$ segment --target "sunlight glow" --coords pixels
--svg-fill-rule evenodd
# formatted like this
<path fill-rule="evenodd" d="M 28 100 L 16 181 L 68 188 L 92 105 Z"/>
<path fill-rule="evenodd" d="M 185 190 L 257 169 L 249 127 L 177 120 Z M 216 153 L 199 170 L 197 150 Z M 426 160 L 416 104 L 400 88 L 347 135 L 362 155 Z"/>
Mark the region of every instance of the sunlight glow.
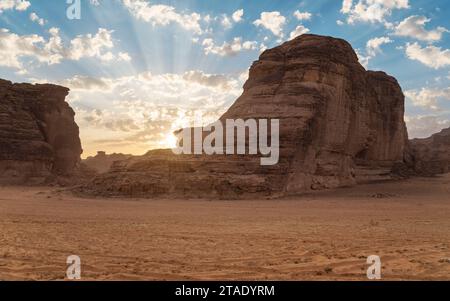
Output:
<path fill-rule="evenodd" d="M 161 147 L 166 148 L 175 148 L 177 145 L 177 139 L 173 133 L 172 133 L 165 135 L 164 141 L 163 139 L 160 143 Z"/>

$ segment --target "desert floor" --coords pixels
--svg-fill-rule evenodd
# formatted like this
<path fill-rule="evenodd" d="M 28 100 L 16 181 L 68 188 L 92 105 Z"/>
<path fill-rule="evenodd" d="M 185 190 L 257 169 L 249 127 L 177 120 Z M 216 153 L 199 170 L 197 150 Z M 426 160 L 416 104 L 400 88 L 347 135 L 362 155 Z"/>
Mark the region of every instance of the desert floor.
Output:
<path fill-rule="evenodd" d="M 76 197 L 57 188 L 22 188 L 6 187 L 0 188 L 0 280 L 56 280 L 65 278 L 67 257 L 73 254 L 81 256 L 83 280 L 134 280 L 329 280 L 365 280 L 367 267 L 366 260 L 369 255 L 380 255 L 382 263 L 382 276 L 384 280 L 405 279 L 450 279 L 450 175 L 436 178 L 423 178 L 397 182 L 375 184 L 323 192 L 280 200 L 231 201 L 167 200 L 85 199 Z"/>

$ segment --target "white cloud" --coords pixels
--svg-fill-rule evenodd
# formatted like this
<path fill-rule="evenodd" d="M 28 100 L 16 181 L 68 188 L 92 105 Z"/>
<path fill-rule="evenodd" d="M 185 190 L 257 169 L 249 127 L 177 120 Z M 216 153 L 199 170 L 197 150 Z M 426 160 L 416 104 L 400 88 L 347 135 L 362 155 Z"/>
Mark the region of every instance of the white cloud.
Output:
<path fill-rule="evenodd" d="M 244 15 L 244 10 L 242 9 L 235 11 L 232 16 L 233 21 L 237 23 L 242 21 L 242 19 Z"/>
<path fill-rule="evenodd" d="M 368 69 L 370 60 L 376 57 L 378 53 L 379 54 L 382 53 L 382 48 L 381 50 L 382 45 L 394 42 L 388 37 L 378 37 L 376 38 L 370 39 L 366 44 L 365 54 L 362 53 L 361 50 L 356 49 L 355 51 L 358 57 L 360 63 L 367 69 Z"/>
<path fill-rule="evenodd" d="M 306 20 L 310 20 L 312 18 L 312 14 L 308 12 L 301 12 L 298 10 L 294 12 L 294 16 L 298 19 L 297 20 L 301 21 Z"/>
<path fill-rule="evenodd" d="M 299 36 L 309 32 L 310 30 L 302 25 L 298 25 L 295 30 L 290 33 L 290 37 L 289 39 L 291 40 Z"/>
<path fill-rule="evenodd" d="M 369 63 L 370 57 L 362 54 L 358 49 L 355 49 L 355 51 L 358 57 L 358 59 L 360 63 L 364 68 L 368 69 L 368 65 Z"/>
<path fill-rule="evenodd" d="M 343 3 L 341 11 L 342 13 L 346 14 L 350 13 L 353 5 L 353 1 L 351 0 L 343 0 Z"/>
<path fill-rule="evenodd" d="M 0 13 L 1 13 L 6 10 L 14 10 L 23 11 L 28 9 L 28 6 L 29 8 L 31 4 L 29 1 L 21 0 L 0 0 Z"/>
<path fill-rule="evenodd" d="M 423 16 L 419 16 L 415 15 L 416 16 L 411 16 L 407 18 L 400 23 L 398 25 L 395 29 L 394 35 L 409 37 L 424 41 L 432 42 L 441 40 L 443 33 L 450 32 L 445 28 L 441 27 L 428 31 L 425 28 L 426 23 L 427 23 L 431 20 Z"/>
<path fill-rule="evenodd" d="M 433 88 L 423 88 L 420 91 L 416 90 L 408 90 L 404 92 L 405 96 L 412 102 L 414 106 L 418 106 L 434 110 L 439 110 L 438 103 L 439 100 L 445 100 L 450 102 L 450 88 L 441 89 Z"/>
<path fill-rule="evenodd" d="M 231 76 L 220 74 L 210 74 L 195 70 L 179 74 L 168 73 L 155 75 L 148 72 L 115 78 L 97 78 L 78 76 L 59 82 L 71 88 L 71 92 L 68 99 L 76 112 L 76 121 L 83 129 L 81 136 L 85 146 L 86 154 L 95 154 L 97 150 L 104 150 L 108 152 L 118 152 L 143 153 L 152 148 L 167 147 L 164 143 L 166 137 L 174 131 L 183 127 L 191 125 L 195 112 L 200 111 L 207 123 L 214 121 L 223 114 L 232 103 L 242 92 L 242 85 L 246 78 L 244 74 L 238 74 Z"/>
<path fill-rule="evenodd" d="M 236 84 L 235 81 L 231 80 L 227 76 L 219 74 L 205 74 L 204 72 L 196 70 L 191 71 L 183 73 L 183 79 L 191 83 L 196 83 L 208 87 L 215 87 L 220 88 L 224 90 L 228 90 L 233 88 Z"/>
<path fill-rule="evenodd" d="M 142 0 L 122 0 L 122 2 L 132 15 L 139 19 L 152 24 L 153 26 L 160 25 L 165 26 L 172 23 L 175 23 L 187 30 L 191 31 L 196 34 L 202 34 L 202 29 L 200 23 L 202 18 L 200 14 L 196 13 L 191 13 L 189 14 L 176 11 L 175 7 L 166 5 L 158 4 L 153 5 L 146 1 Z"/>
<path fill-rule="evenodd" d="M 238 23 L 242 21 L 243 19 L 244 11 L 245 10 L 241 9 L 236 11 L 230 16 L 224 14 L 220 17 L 217 17 L 213 19 L 215 20 L 219 20 L 221 25 L 224 29 L 229 29 L 233 27 L 234 23 Z"/>
<path fill-rule="evenodd" d="M 279 13 L 281 12 L 275 11 L 271 12 L 262 12 L 260 18 L 252 23 L 257 26 L 261 26 L 271 31 L 274 35 L 279 37 L 283 37 L 283 26 L 284 26 L 286 22 L 286 18 Z"/>
<path fill-rule="evenodd" d="M 30 20 L 40 25 L 40 26 L 44 26 L 46 22 L 46 20 L 42 18 L 41 18 L 34 12 L 32 12 L 29 17 L 30 17 Z"/>
<path fill-rule="evenodd" d="M 230 42 L 225 42 L 220 46 L 215 45 L 214 41 L 209 38 L 203 40 L 202 45 L 204 47 L 204 51 L 206 55 L 210 54 L 214 54 L 222 56 L 232 56 L 237 54 L 242 51 L 247 50 L 247 51 L 251 50 L 255 50 L 257 47 L 257 41 L 243 41 L 241 37 L 236 37 Z"/>
<path fill-rule="evenodd" d="M 392 27 L 392 24 L 387 21 L 386 18 L 389 17 L 394 9 L 404 9 L 409 8 L 409 0 L 358 0 L 356 3 L 351 0 L 343 0 L 343 3 L 341 11 L 342 13 L 347 15 L 347 21 L 349 24 L 353 24 L 357 22 L 382 23 L 387 27 Z"/>
<path fill-rule="evenodd" d="M 225 15 L 223 15 L 222 19 L 221 24 L 225 29 L 229 29 L 231 28 L 233 24 L 229 17 Z"/>
<path fill-rule="evenodd" d="M 109 84 L 104 80 L 101 78 L 96 78 L 88 76 L 81 76 L 77 75 L 72 78 L 61 81 L 59 84 L 68 87 L 72 90 L 89 90 L 93 91 L 95 90 L 102 91 L 109 90 L 110 88 Z"/>
<path fill-rule="evenodd" d="M 0 29 L 0 58 L 1 56 L 0 65 L 24 71 L 24 67 L 21 61 L 21 58 L 26 57 L 31 57 L 42 63 L 52 64 L 60 62 L 61 55 L 57 51 L 53 51 L 49 48 L 45 47 L 46 43 L 47 43 L 43 37 L 34 34 L 30 35 L 18 35 L 6 29 Z"/>
<path fill-rule="evenodd" d="M 117 56 L 119 60 L 125 61 L 128 62 L 132 60 L 132 59 L 128 53 L 124 52 L 119 52 Z"/>
<path fill-rule="evenodd" d="M 78 60 L 85 57 L 96 57 L 105 60 L 109 60 L 113 59 L 111 52 L 105 52 L 105 49 L 110 49 L 114 47 L 111 34 L 114 32 L 103 28 L 99 28 L 98 32 L 94 35 L 90 34 L 84 35 L 80 35 L 73 39 L 70 43 L 70 48 L 67 57 L 73 60 Z"/>
<path fill-rule="evenodd" d="M 0 56 L 3 58 L 0 61 L 0 66 L 3 66 L 17 69 L 22 73 L 26 72 L 23 61 L 25 59 L 30 59 L 50 65 L 56 64 L 60 63 L 63 59 L 74 60 L 79 60 L 83 58 L 97 58 L 103 61 L 109 61 L 117 58 L 110 50 L 115 46 L 111 37 L 112 31 L 100 28 L 96 34 L 79 35 L 69 42 L 70 46 L 65 46 L 59 34 L 59 28 L 51 28 L 49 31 L 50 36 L 48 40 L 41 36 L 37 35 L 20 35 L 13 33 L 6 29 L 0 29 Z M 123 52 L 118 59 L 125 59 L 126 55 Z"/>
<path fill-rule="evenodd" d="M 392 43 L 393 41 L 388 37 L 377 37 L 379 38 L 374 38 L 368 41 L 366 45 L 367 54 L 372 58 L 376 56 L 377 54 L 382 52 L 381 47 L 384 44 Z"/>
<path fill-rule="evenodd" d="M 413 60 L 416 60 L 424 64 L 429 67 L 436 69 L 442 68 L 450 65 L 450 50 L 448 49 L 442 50 L 442 48 L 430 45 L 423 48 L 416 42 L 412 44 L 408 43 L 406 46 L 406 53 L 408 57 Z"/>

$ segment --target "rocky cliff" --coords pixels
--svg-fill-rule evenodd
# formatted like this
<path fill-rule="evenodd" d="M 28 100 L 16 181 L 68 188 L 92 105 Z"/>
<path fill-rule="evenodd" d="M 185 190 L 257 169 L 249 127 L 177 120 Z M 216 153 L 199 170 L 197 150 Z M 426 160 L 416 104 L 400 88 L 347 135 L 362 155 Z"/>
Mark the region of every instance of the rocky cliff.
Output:
<path fill-rule="evenodd" d="M 450 172 L 450 128 L 442 130 L 440 133 L 435 134 L 428 138 L 424 139 L 415 139 L 410 141 L 410 152 L 411 160 L 414 172 L 416 174 L 428 176 Z"/>
<path fill-rule="evenodd" d="M 313 190 L 353 185 L 358 183 L 391 178 L 391 170 L 394 165 L 403 162 L 408 137 L 404 121 L 404 96 L 396 79 L 384 73 L 367 71 L 359 64 L 357 56 L 350 44 L 343 40 L 315 35 L 303 35 L 278 47 L 265 51 L 250 69 L 250 76 L 244 87 L 244 93 L 220 120 L 231 119 L 267 118 L 280 120 L 280 160 L 276 166 L 261 166 L 259 159 L 254 156 L 196 155 L 174 155 L 170 151 L 153 151 L 144 156 L 115 163 L 110 172 L 96 178 L 83 189 L 87 192 L 97 194 L 153 197 L 160 195 L 193 196 L 234 198 L 259 195 L 267 196 L 292 194 Z"/>
<path fill-rule="evenodd" d="M 0 184 L 41 184 L 47 182 L 56 176 L 67 176 L 72 174 L 80 160 L 80 156 L 82 152 L 78 126 L 74 121 L 74 112 L 64 100 L 69 91 L 67 88 L 51 85 L 14 84 L 8 81 L 0 80 Z"/>

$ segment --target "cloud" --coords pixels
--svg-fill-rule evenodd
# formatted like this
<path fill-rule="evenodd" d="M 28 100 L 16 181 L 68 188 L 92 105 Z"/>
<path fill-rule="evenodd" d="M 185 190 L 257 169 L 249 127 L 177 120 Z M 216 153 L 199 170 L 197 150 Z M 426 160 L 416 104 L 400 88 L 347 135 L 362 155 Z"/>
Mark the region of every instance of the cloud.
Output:
<path fill-rule="evenodd" d="M 388 37 L 377 37 L 372 39 L 371 39 L 366 43 L 366 47 L 365 54 L 363 54 L 360 50 L 356 49 L 355 51 L 358 57 L 360 63 L 367 69 L 368 69 L 370 60 L 374 58 L 379 54 L 382 53 L 382 48 L 381 50 L 382 45 L 394 42 Z"/>
<path fill-rule="evenodd" d="M 202 34 L 202 29 L 200 23 L 202 19 L 201 15 L 197 13 L 181 13 L 176 10 L 175 7 L 166 5 L 158 4 L 153 5 L 146 1 L 142 0 L 122 0 L 123 4 L 130 12 L 136 18 L 152 24 L 154 26 L 159 25 L 164 26 L 175 23 L 183 28 L 196 34 Z"/>
<path fill-rule="evenodd" d="M 0 0 L 0 13 L 1 13 L 6 10 L 15 10 L 22 11 L 26 10 L 30 7 L 31 3 L 29 1 L 21 0 Z"/>
<path fill-rule="evenodd" d="M 118 60 L 128 62 L 132 60 L 131 56 L 126 52 L 119 52 L 117 55 Z"/>
<path fill-rule="evenodd" d="M 351 0 L 343 0 L 343 3 L 341 11 L 342 13 L 346 14 L 350 13 L 353 5 L 353 1 Z"/>
<path fill-rule="evenodd" d="M 426 23 L 430 22 L 430 19 L 423 16 L 419 16 L 415 15 L 416 16 L 411 16 L 407 18 L 398 24 L 395 30 L 394 34 L 398 36 L 410 37 L 416 39 L 424 41 L 431 42 L 440 41 L 442 37 L 443 33 L 450 32 L 446 28 L 442 27 L 437 27 L 436 29 L 428 31 L 425 28 Z"/>
<path fill-rule="evenodd" d="M 0 29 L 0 55 L 2 58 L 0 61 L 0 66 L 8 67 L 24 71 L 24 67 L 21 58 L 26 57 L 31 57 L 39 62 L 49 64 L 49 65 L 57 63 L 61 60 L 61 55 L 57 50 L 53 50 L 50 46 L 50 41 L 47 42 L 44 38 L 36 34 L 28 35 L 18 35 L 6 29 Z"/>
<path fill-rule="evenodd" d="M 237 23 L 242 21 L 242 19 L 244 15 L 244 11 L 245 10 L 241 9 L 236 11 L 232 14 L 232 17 L 233 21 Z"/>
<path fill-rule="evenodd" d="M 442 99 L 442 100 L 446 100 L 450 102 L 450 88 L 441 89 L 433 88 L 422 88 L 420 91 L 416 90 L 408 90 L 404 92 L 405 96 L 412 102 L 414 106 L 422 107 L 434 110 L 438 110 L 439 109 L 438 105 L 438 101 Z"/>
<path fill-rule="evenodd" d="M 223 15 L 222 17 L 221 24 L 225 29 L 230 29 L 233 25 L 232 21 L 230 19 L 227 15 Z"/>
<path fill-rule="evenodd" d="M 290 37 L 289 39 L 291 40 L 299 36 L 309 32 L 310 30 L 302 25 L 298 25 L 295 30 L 290 33 Z"/>
<path fill-rule="evenodd" d="M 30 20 L 40 25 L 40 26 L 44 26 L 47 21 L 45 19 L 41 18 L 34 12 L 32 12 L 29 17 L 30 17 Z"/>
<path fill-rule="evenodd" d="M 88 90 L 95 91 L 93 90 L 101 91 L 110 90 L 110 86 L 108 82 L 100 78 L 95 78 L 87 76 L 81 76 L 77 75 L 72 78 L 61 81 L 59 84 L 69 87 L 72 90 Z"/>
<path fill-rule="evenodd" d="M 218 74 L 206 74 L 198 70 L 190 71 L 183 74 L 183 79 L 192 83 L 197 83 L 209 87 L 219 87 L 225 90 L 232 88 L 234 82 L 230 82 L 230 80 L 227 76 Z"/>
<path fill-rule="evenodd" d="M 450 127 L 450 120 L 449 116 L 427 115 L 425 116 L 406 116 L 405 121 L 407 125 L 409 137 L 410 139 L 419 138 L 425 138 L 429 137 L 434 134 L 440 132 L 442 129 Z"/>
<path fill-rule="evenodd" d="M 69 46 L 65 46 L 60 36 L 58 28 L 51 28 L 49 31 L 50 36 L 47 41 L 44 37 L 35 34 L 29 35 L 20 35 L 13 33 L 6 29 L 0 29 L 0 56 L 3 58 L 0 61 L 0 66 L 8 67 L 17 69 L 22 73 L 26 72 L 23 60 L 28 59 L 35 60 L 40 63 L 51 65 L 60 63 L 64 59 L 77 61 L 83 58 L 97 58 L 103 61 L 110 61 L 116 59 L 126 59 L 127 54 L 121 53 L 118 57 L 111 52 L 114 45 L 112 37 L 112 31 L 100 28 L 96 34 L 79 35 L 70 41 Z"/>
<path fill-rule="evenodd" d="M 147 72 L 114 78 L 107 77 L 101 78 L 95 78 L 84 76 L 77 76 L 58 82 L 71 88 L 68 100 L 76 112 L 76 120 L 82 129 L 81 134 L 86 150 L 86 154 L 95 154 L 97 150 L 105 150 L 109 152 L 120 152 L 143 153 L 152 148 L 168 147 L 163 143 L 165 138 L 177 129 L 192 125 L 196 111 L 201 113 L 206 124 L 214 121 L 223 114 L 232 103 L 242 92 L 242 86 L 247 77 L 243 73 L 232 76 L 220 74 L 210 74 L 197 70 L 193 70 L 178 74 L 171 73 L 161 74 L 154 74 Z"/>
<path fill-rule="evenodd" d="M 94 35 L 90 34 L 84 35 L 80 35 L 73 39 L 70 43 L 70 47 L 68 51 L 67 58 L 74 60 L 78 60 L 85 57 L 95 57 L 106 61 L 114 59 L 114 56 L 112 56 L 111 52 L 105 52 L 106 49 L 110 49 L 114 47 L 114 44 L 112 38 L 112 33 L 113 31 L 102 28 L 99 28 L 98 32 Z"/>
<path fill-rule="evenodd" d="M 439 69 L 450 65 L 450 50 L 448 49 L 443 50 L 442 48 L 430 45 L 423 48 L 416 42 L 412 44 L 407 42 L 406 46 L 406 55 L 412 60 L 416 60 L 427 66 L 435 69 Z"/>
<path fill-rule="evenodd" d="M 272 11 L 274 12 L 262 12 L 260 18 L 252 23 L 257 26 L 261 26 L 271 31 L 274 35 L 279 37 L 283 37 L 283 26 L 284 26 L 286 22 L 286 18 L 279 13 L 281 12 L 276 11 Z"/>
<path fill-rule="evenodd" d="M 297 20 L 301 21 L 306 20 L 310 20 L 312 18 L 312 14 L 308 12 L 301 12 L 298 10 L 294 12 L 294 16 L 298 19 Z"/>
<path fill-rule="evenodd" d="M 236 11 L 230 16 L 229 16 L 225 14 L 221 15 L 221 17 L 215 17 L 214 20 L 219 20 L 221 25 L 224 29 L 228 29 L 232 28 L 235 23 L 238 23 L 242 21 L 243 19 L 244 11 L 245 10 L 241 9 Z M 208 15 L 208 22 L 210 21 L 210 17 Z"/>
<path fill-rule="evenodd" d="M 340 13 L 347 15 L 347 23 L 352 24 L 357 22 L 380 23 L 384 24 L 388 28 L 392 27 L 392 24 L 387 21 L 386 18 L 389 17 L 394 9 L 404 9 L 409 8 L 409 0 L 360 0 L 356 2 L 349 0 L 343 0 L 342 8 Z"/>
<path fill-rule="evenodd" d="M 355 49 L 355 51 L 357 55 L 358 59 L 360 63 L 364 68 L 368 69 L 369 59 L 370 61 L 371 57 L 363 54 L 357 49 Z"/>
<path fill-rule="evenodd" d="M 204 51 L 206 55 L 211 54 L 215 54 L 221 56 L 233 56 L 237 54 L 242 51 L 246 51 L 255 50 L 257 47 L 257 41 L 242 41 L 242 37 L 236 37 L 230 42 L 224 42 L 221 46 L 217 46 L 213 40 L 209 38 L 203 40 L 202 45 L 204 47 Z"/>
<path fill-rule="evenodd" d="M 378 54 L 382 52 L 381 47 L 384 44 L 392 43 L 393 41 L 388 37 L 377 37 L 379 38 L 374 38 L 368 41 L 366 45 L 366 50 L 369 57 L 372 58 L 376 56 Z"/>

